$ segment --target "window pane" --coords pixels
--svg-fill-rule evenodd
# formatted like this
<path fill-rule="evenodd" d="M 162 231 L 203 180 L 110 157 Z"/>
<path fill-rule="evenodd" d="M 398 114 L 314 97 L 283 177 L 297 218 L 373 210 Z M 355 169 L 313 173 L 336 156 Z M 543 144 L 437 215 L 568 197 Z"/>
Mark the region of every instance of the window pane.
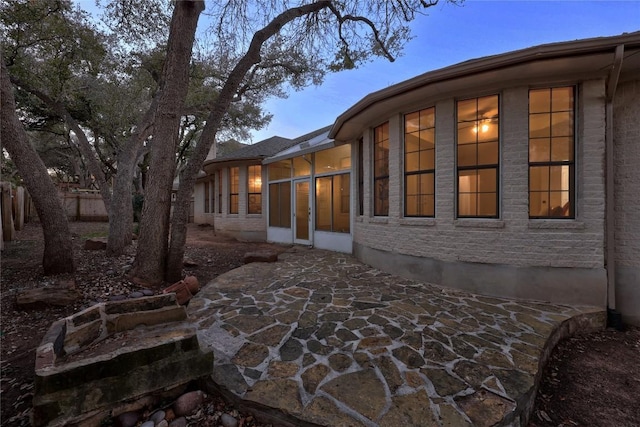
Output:
<path fill-rule="evenodd" d="M 435 107 L 424 109 L 420 111 L 420 128 L 422 129 L 431 128 L 435 127 Z"/>
<path fill-rule="evenodd" d="M 492 165 L 498 163 L 498 142 L 482 143 L 478 145 L 478 156 L 477 165 Z"/>
<path fill-rule="evenodd" d="M 419 158 L 420 154 L 419 152 L 416 152 L 412 153 L 407 153 L 405 157 L 405 171 L 409 172 L 418 171 L 419 169 Z"/>
<path fill-rule="evenodd" d="M 478 192 L 491 192 L 496 193 L 496 169 L 482 169 L 478 171 Z"/>
<path fill-rule="evenodd" d="M 415 174 L 416 175 L 408 175 L 406 178 L 406 191 L 407 195 L 414 195 L 419 194 L 419 175 Z"/>
<path fill-rule="evenodd" d="M 405 152 L 414 152 L 419 151 L 420 147 L 419 133 L 415 132 L 417 133 L 409 133 L 405 135 Z"/>
<path fill-rule="evenodd" d="M 248 189 L 249 193 L 260 193 L 262 188 L 261 169 L 261 165 L 248 166 Z"/>
<path fill-rule="evenodd" d="M 458 136 L 457 141 L 458 145 L 476 143 L 477 135 L 477 125 L 475 121 L 473 122 L 462 122 L 458 123 Z"/>
<path fill-rule="evenodd" d="M 465 171 L 459 171 L 458 187 L 459 191 L 463 193 L 472 192 L 477 192 L 477 170 L 469 170 Z"/>
<path fill-rule="evenodd" d="M 419 130 L 419 112 L 415 112 L 410 114 L 405 115 L 405 133 L 415 132 Z"/>
<path fill-rule="evenodd" d="M 550 159 L 550 140 L 547 138 L 543 138 L 541 139 L 531 139 L 529 147 L 529 162 L 548 162 Z"/>
<path fill-rule="evenodd" d="M 350 174 L 342 174 L 334 177 L 333 182 L 333 232 L 339 232 L 346 233 L 350 232 Z"/>
<path fill-rule="evenodd" d="M 311 160 L 309 155 L 303 155 L 293 159 L 294 175 L 295 177 L 302 176 L 306 176 L 310 175 L 311 165 Z"/>
<path fill-rule="evenodd" d="M 497 197 L 496 193 L 480 193 L 477 195 L 478 199 L 478 216 L 496 216 L 497 212 L 496 210 L 497 208 L 496 201 L 497 203 Z"/>
<path fill-rule="evenodd" d="M 550 169 L 550 181 L 549 190 L 559 190 L 568 191 L 569 187 L 569 166 L 552 166 Z"/>
<path fill-rule="evenodd" d="M 552 139 L 551 154 L 551 161 L 573 161 L 573 150 L 573 138 L 569 137 L 558 137 Z"/>
<path fill-rule="evenodd" d="M 529 134 L 530 138 L 540 138 L 549 137 L 551 133 L 550 124 L 551 119 L 549 114 L 533 114 L 529 116 Z"/>
<path fill-rule="evenodd" d="M 279 184 L 269 184 L 269 226 L 273 227 L 277 227 L 281 226 L 280 222 L 279 209 L 280 208 L 279 201 L 280 194 L 279 193 Z"/>
<path fill-rule="evenodd" d="M 474 144 L 469 144 L 467 145 L 458 145 L 458 166 L 473 166 L 477 164 L 477 155 L 476 151 L 478 146 Z"/>
<path fill-rule="evenodd" d="M 388 193 L 389 159 L 388 122 L 375 128 L 374 133 L 374 192 L 373 196 L 374 200 L 374 215 L 380 215 L 384 216 L 388 215 Z"/>
<path fill-rule="evenodd" d="M 238 214 L 238 212 L 239 200 L 238 195 L 230 195 L 230 203 L 229 212 L 232 214 Z"/>
<path fill-rule="evenodd" d="M 458 198 L 458 212 L 459 216 L 477 216 L 476 203 L 476 193 L 464 193 L 460 192 Z"/>
<path fill-rule="evenodd" d="M 547 192 L 530 191 L 530 198 L 529 207 L 531 216 L 537 216 L 544 217 L 549 215 L 549 196 Z"/>
<path fill-rule="evenodd" d="M 408 216 L 418 216 L 419 214 L 419 197 L 420 196 L 407 194 L 405 200 L 405 215 Z"/>
<path fill-rule="evenodd" d="M 477 118 L 477 112 L 476 105 L 477 107 L 476 99 L 466 100 L 458 101 L 457 106 L 457 112 L 458 122 L 464 122 L 475 121 Z"/>
<path fill-rule="evenodd" d="M 333 177 L 316 178 L 316 230 L 331 231 L 331 199 L 332 183 Z"/>
<path fill-rule="evenodd" d="M 290 178 L 292 170 L 292 163 L 290 159 L 288 160 L 284 160 L 273 163 L 268 165 L 269 180 L 276 180 Z"/>
<path fill-rule="evenodd" d="M 561 112 L 559 113 L 552 113 L 552 136 L 556 137 L 559 136 L 573 136 L 573 112 Z"/>
<path fill-rule="evenodd" d="M 573 111 L 574 102 L 573 97 L 574 87 L 565 87 L 563 88 L 553 88 L 552 93 L 552 111 Z"/>
<path fill-rule="evenodd" d="M 420 177 L 420 194 L 434 194 L 435 185 L 434 184 L 434 173 L 424 173 L 419 175 Z"/>
<path fill-rule="evenodd" d="M 261 214 L 262 212 L 262 198 L 261 194 L 251 194 L 249 195 L 248 206 L 248 213 L 251 214 Z"/>
<path fill-rule="evenodd" d="M 388 215 L 388 178 L 384 179 L 377 179 L 374 186 L 375 198 L 374 214 L 380 216 L 384 216 Z"/>
<path fill-rule="evenodd" d="M 435 196 L 430 194 L 431 195 L 422 195 L 420 199 L 421 199 L 420 208 L 420 215 L 425 216 L 435 216 Z"/>
<path fill-rule="evenodd" d="M 433 149 L 435 146 L 435 133 L 434 128 L 420 131 L 420 150 Z"/>
<path fill-rule="evenodd" d="M 342 145 L 329 149 L 320 151 L 315 153 L 315 161 L 316 173 L 320 174 L 330 172 L 334 172 L 338 170 L 343 170 L 351 168 L 351 145 Z"/>
<path fill-rule="evenodd" d="M 494 118 L 498 116 L 498 95 L 491 95 L 493 96 L 482 97 L 477 100 L 478 119 L 487 119 Z"/>
<path fill-rule="evenodd" d="M 425 151 L 421 151 L 420 154 L 420 169 L 423 170 L 430 170 L 435 168 L 435 158 L 434 160 L 435 151 L 433 150 L 427 150 Z"/>
<path fill-rule="evenodd" d="M 282 227 L 291 228 L 291 182 L 278 183 L 280 192 L 279 206 L 280 214 L 280 226 Z"/>
<path fill-rule="evenodd" d="M 551 104 L 550 95 L 550 89 L 540 89 L 538 90 L 531 90 L 529 94 L 529 113 L 549 112 Z"/>
<path fill-rule="evenodd" d="M 549 188 L 549 167 L 545 166 L 530 167 L 530 182 L 529 186 L 531 191 L 547 191 Z"/>
<path fill-rule="evenodd" d="M 549 193 L 550 199 L 550 216 L 555 217 L 565 217 L 569 216 L 570 212 L 569 201 L 569 193 L 564 191 L 552 191 Z"/>

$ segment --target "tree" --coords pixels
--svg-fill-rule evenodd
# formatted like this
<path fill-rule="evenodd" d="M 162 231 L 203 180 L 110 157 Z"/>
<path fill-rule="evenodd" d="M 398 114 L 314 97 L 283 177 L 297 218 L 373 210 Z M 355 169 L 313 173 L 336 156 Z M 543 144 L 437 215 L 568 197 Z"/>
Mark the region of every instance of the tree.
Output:
<path fill-rule="evenodd" d="M 16 114 L 16 107 L 12 87 L 7 70 L 0 54 L 0 119 L 1 123 L 0 138 L 3 146 L 8 152 L 20 172 L 26 187 L 32 198 L 42 225 L 45 244 L 43 259 L 44 274 L 48 275 L 75 272 L 75 265 L 73 255 L 73 248 L 66 215 L 61 203 L 57 195 L 57 190 L 50 179 L 46 167 L 36 152 L 30 144 L 26 133 Z"/>
<path fill-rule="evenodd" d="M 204 7 L 204 1 L 180 1 L 175 4 L 170 28 L 166 59 L 164 65 L 160 85 L 150 157 L 150 169 L 143 208 L 138 247 L 134 269 L 134 275 L 146 282 L 154 283 L 161 282 L 164 278 L 164 266 L 168 243 L 169 223 L 172 187 L 174 178 L 177 137 L 188 88 L 189 67 L 198 19 Z"/>
<path fill-rule="evenodd" d="M 147 210 L 143 215 L 141 232 L 157 230 L 155 241 L 147 240 L 139 243 L 136 275 L 147 282 L 174 281 L 181 277 L 190 199 L 196 178 L 234 100 L 260 88 L 257 82 L 268 81 L 272 88 L 287 83 L 295 88 L 320 82 L 326 72 L 352 68 L 375 56 L 382 56 L 392 60 L 410 36 L 406 24 L 425 8 L 435 5 L 438 0 L 400 0 L 395 2 L 317 1 L 296 5 L 289 1 L 256 0 L 248 5 L 246 1 L 230 0 L 216 3 L 208 14 L 216 24 L 214 31 L 217 46 L 214 50 L 221 62 L 229 64 L 229 72 L 224 77 L 219 94 L 211 102 L 211 108 L 201 135 L 180 175 L 180 182 L 171 225 L 170 247 L 167 253 L 166 227 L 151 228 L 151 224 L 162 222 L 166 216 Z M 145 203 L 163 204 L 167 202 L 170 189 L 152 170 L 165 167 L 153 161 L 150 168 L 149 187 L 164 189 L 145 196 Z M 165 145 L 167 155 L 170 147 Z"/>

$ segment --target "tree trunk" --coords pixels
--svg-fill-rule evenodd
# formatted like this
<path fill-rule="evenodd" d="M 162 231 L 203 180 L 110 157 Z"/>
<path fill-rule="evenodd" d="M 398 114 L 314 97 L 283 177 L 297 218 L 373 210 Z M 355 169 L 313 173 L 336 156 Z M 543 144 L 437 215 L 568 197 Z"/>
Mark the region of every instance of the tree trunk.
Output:
<path fill-rule="evenodd" d="M 175 172 L 175 151 L 180 122 L 188 87 L 189 78 L 188 74 L 191 55 L 199 15 L 204 9 L 204 1 L 180 1 L 175 3 L 167 49 L 167 55 L 160 83 L 160 93 L 150 156 L 150 167 L 144 202 L 137 253 L 133 275 L 142 281 L 150 284 L 161 283 L 164 279 L 164 270 L 167 253 L 172 186 Z"/>
<path fill-rule="evenodd" d="M 299 17 L 319 11 L 330 6 L 330 1 L 320 1 L 314 3 L 289 9 L 276 17 L 266 26 L 255 33 L 247 51 L 231 72 L 212 108 L 200 138 L 195 146 L 187 163 L 180 176 L 180 181 L 171 223 L 171 245 L 167 259 L 166 276 L 168 281 L 180 280 L 182 270 L 190 201 L 197 175 L 202 168 L 208 152 L 214 142 L 222 120 L 226 114 L 237 90 L 251 67 L 260 62 L 260 51 L 264 42 L 277 33 L 286 24 Z"/>
<path fill-rule="evenodd" d="M 140 123 L 119 152 L 117 160 L 118 170 L 114 182 L 114 186 L 109 215 L 109 232 L 106 252 L 107 256 L 118 256 L 124 253 L 125 248 L 131 244 L 132 238 L 133 211 L 132 200 L 132 194 L 134 174 L 139 156 L 140 147 L 149 134 L 154 121 L 157 103 L 155 98 Z"/>
<path fill-rule="evenodd" d="M 16 108 L 12 85 L 3 59 L 0 54 L 0 115 L 1 127 L 0 136 L 3 146 L 7 151 L 16 165 L 33 200 L 43 229 L 45 246 L 43 257 L 43 267 L 45 275 L 68 273 L 73 273 L 75 269 L 73 254 L 73 247 L 66 214 L 58 196 L 58 192 L 50 178 L 44 164 L 29 142 L 27 135 L 15 112 Z"/>

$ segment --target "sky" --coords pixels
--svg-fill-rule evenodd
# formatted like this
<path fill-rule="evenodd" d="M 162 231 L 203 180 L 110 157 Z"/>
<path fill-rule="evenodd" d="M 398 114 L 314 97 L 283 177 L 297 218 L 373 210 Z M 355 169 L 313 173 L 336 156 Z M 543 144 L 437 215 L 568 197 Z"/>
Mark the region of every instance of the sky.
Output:
<path fill-rule="evenodd" d="M 336 117 L 368 94 L 423 73 L 468 60 L 512 51 L 542 44 L 640 31 L 640 0 L 614 1 L 567 1 L 467 0 L 460 6 L 447 4 L 442 2 L 427 10 L 428 16 L 420 16 L 410 24 L 414 38 L 406 45 L 402 56 L 392 63 L 384 59 L 378 59 L 362 66 L 358 69 L 329 74 L 320 86 L 307 88 L 299 92 L 291 92 L 287 99 L 274 98 L 267 101 L 263 108 L 274 115 L 270 125 L 262 130 L 252 132 L 252 143 L 258 142 L 275 135 L 294 138 L 333 123 Z"/>

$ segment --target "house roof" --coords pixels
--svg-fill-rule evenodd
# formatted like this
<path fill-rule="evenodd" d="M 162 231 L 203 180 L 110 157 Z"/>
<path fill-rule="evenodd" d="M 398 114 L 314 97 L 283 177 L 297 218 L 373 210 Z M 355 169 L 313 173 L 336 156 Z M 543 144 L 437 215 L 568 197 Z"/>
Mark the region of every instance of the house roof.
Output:
<path fill-rule="evenodd" d="M 338 141 L 348 141 L 359 137 L 363 128 L 369 126 L 377 121 L 387 120 L 389 112 L 424 105 L 425 100 L 435 101 L 456 95 L 466 90 L 493 90 L 508 84 L 525 84 L 532 79 L 552 79 L 560 76 L 581 79 L 607 77 L 614 63 L 615 51 L 618 46 L 624 45 L 625 49 L 621 76 L 632 76 L 640 70 L 640 31 L 617 36 L 586 39 L 574 41 L 547 44 L 487 57 L 467 61 L 423 74 L 367 95 L 339 116 L 334 123 L 328 136 Z"/>
<path fill-rule="evenodd" d="M 278 136 L 274 136 L 251 145 L 245 146 L 235 151 L 228 153 L 206 162 L 205 165 L 226 162 L 231 162 L 247 160 L 261 160 L 277 154 L 297 144 L 304 143 L 318 137 L 319 135 L 326 134 L 330 130 L 331 126 L 326 126 L 293 139 L 286 138 Z"/>

